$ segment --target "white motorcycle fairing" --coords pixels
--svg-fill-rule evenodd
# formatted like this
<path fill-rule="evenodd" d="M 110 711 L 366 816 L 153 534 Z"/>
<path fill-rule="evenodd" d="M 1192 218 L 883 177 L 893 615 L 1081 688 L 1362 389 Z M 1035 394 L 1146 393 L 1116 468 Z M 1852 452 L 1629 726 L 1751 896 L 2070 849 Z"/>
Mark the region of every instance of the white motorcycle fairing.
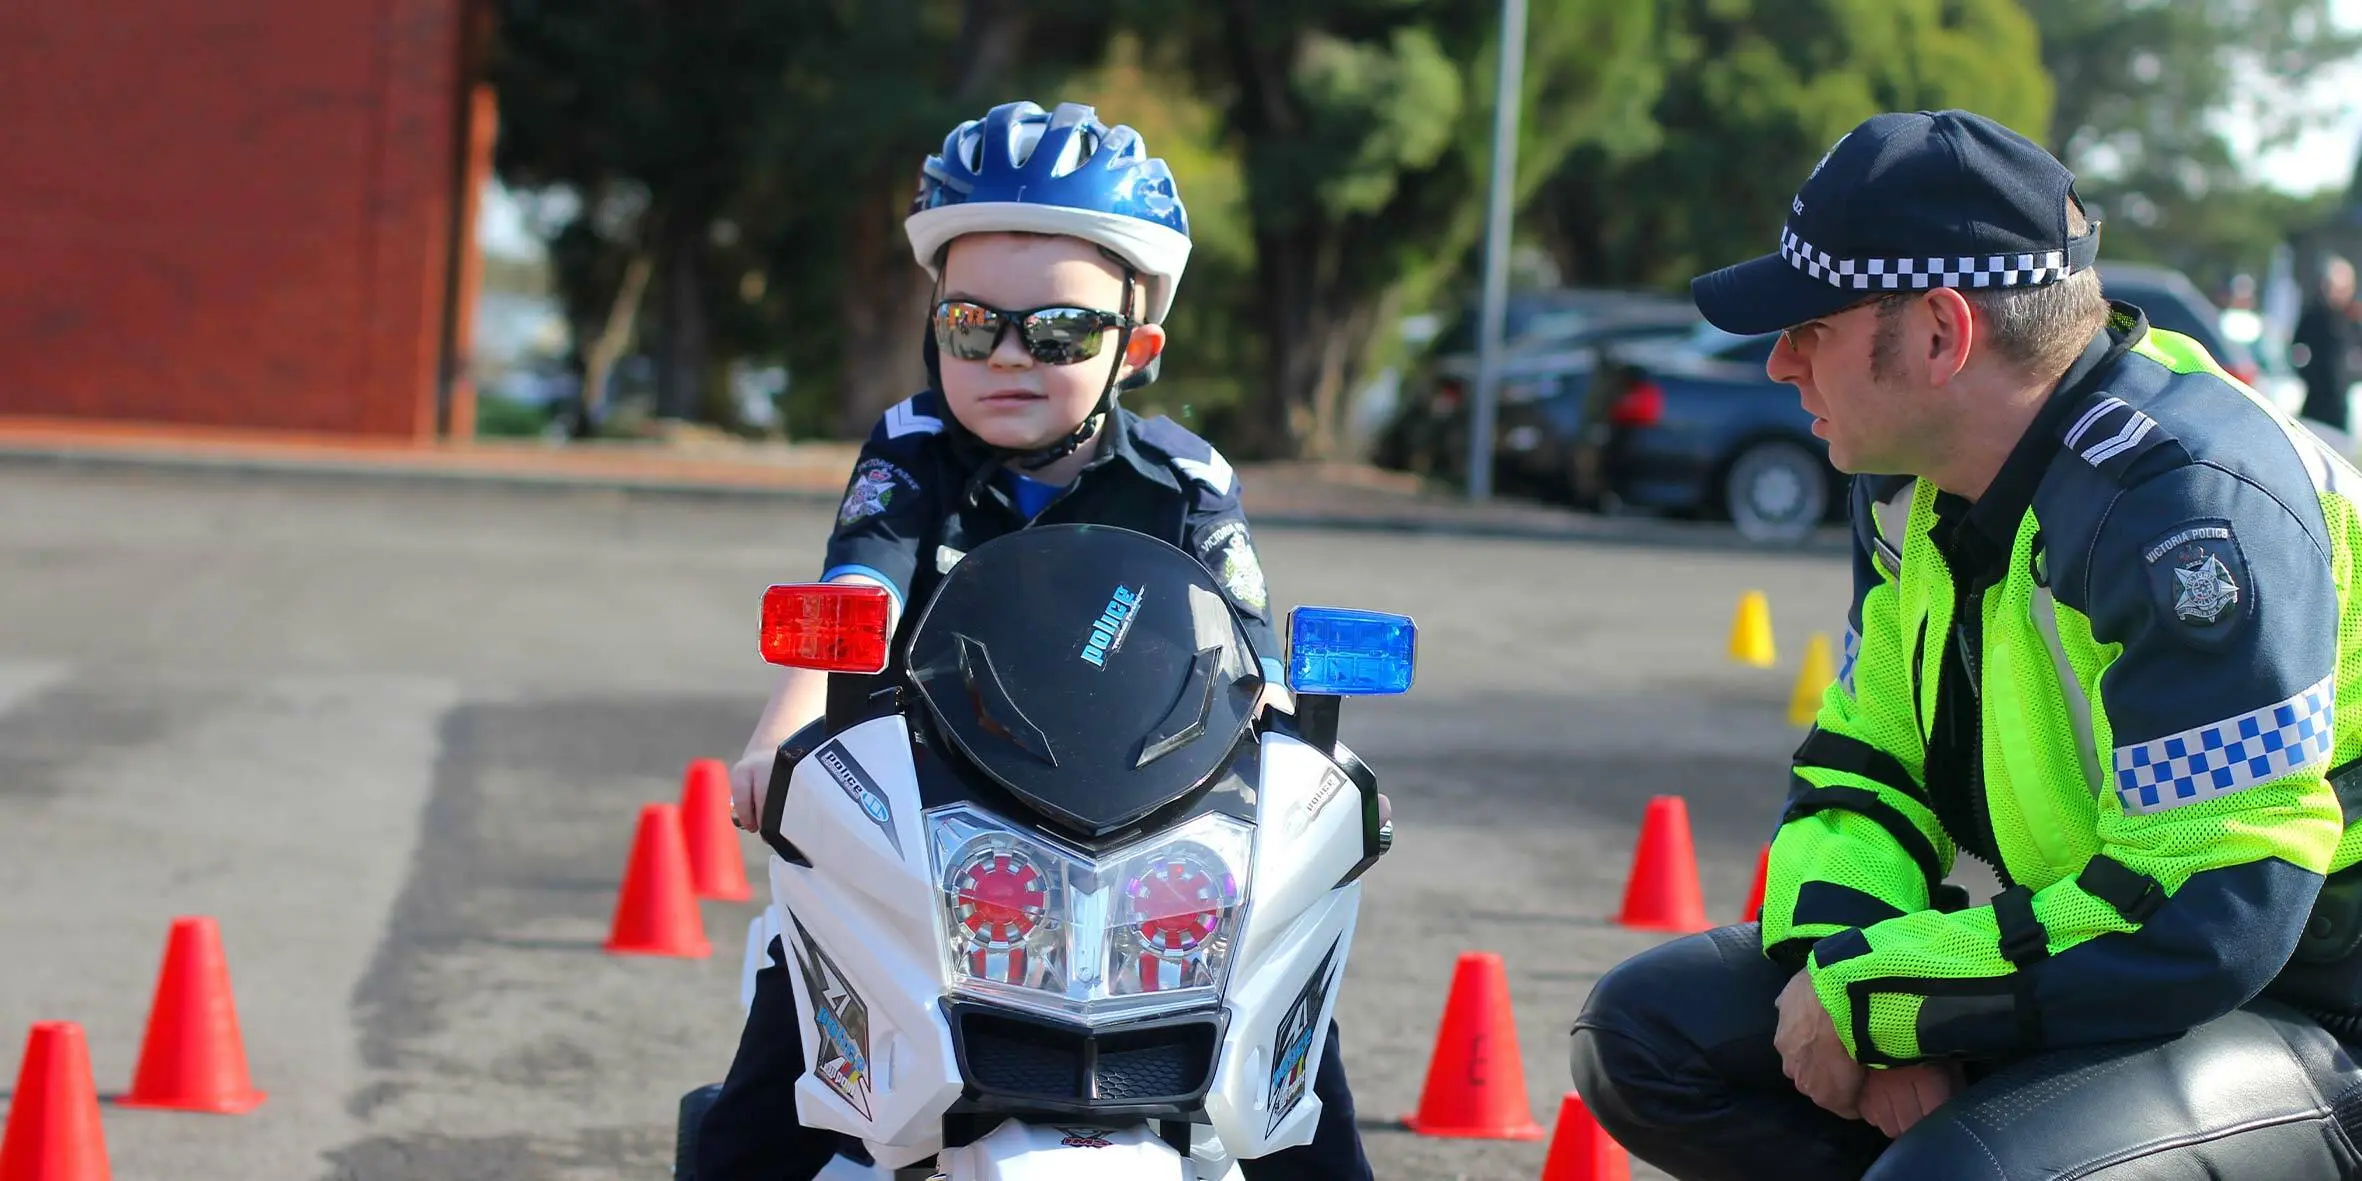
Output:
<path fill-rule="evenodd" d="M 890 1169 L 921 1160 L 941 1150 L 940 1116 L 963 1091 L 958 1063 L 938 1001 L 946 986 L 936 934 L 937 906 L 918 822 L 918 800 L 907 724 L 898 714 L 859 724 L 823 744 L 796 765 L 778 826 L 812 862 L 808 869 L 771 857 L 772 922 L 787 953 L 808 1069 L 795 1088 L 803 1124 L 838 1131 L 864 1141 L 881 1167 Z"/>
<path fill-rule="evenodd" d="M 1200 1177 L 1194 1165 L 1142 1125 L 1107 1128 L 1079 1125 L 1031 1124 L 1011 1119 L 974 1143 L 945 1153 L 937 1171 L 953 1181 L 1107 1181 L 1111 1176 L 1131 1181 L 1195 1181 Z"/>
<path fill-rule="evenodd" d="M 786 953 L 807 1059 L 796 1090 L 802 1122 L 862 1139 L 882 1171 L 907 1166 L 942 1152 L 941 1116 L 964 1090 L 959 1064 L 940 1001 L 949 987 L 937 933 L 939 904 L 926 854 L 908 726 L 898 714 L 856 724 L 795 765 L 778 827 L 812 863 L 804 868 L 774 855 L 769 865 L 774 904 L 750 926 L 740 998 L 747 1003 L 774 936 Z M 1251 892 L 1224 1004 L 1228 1017 L 1196 1142 L 1191 1178 L 1235 1175 L 1233 1162 L 1310 1142 L 1321 1112 L 1311 1086 L 1329 1031 L 1358 916 L 1360 883 L 1338 884 L 1364 857 L 1362 794 L 1326 755 L 1285 733 L 1261 736 Z M 1118 1129 L 1141 1137 L 1139 1152 L 1183 1160 L 1139 1120 Z M 974 1176 L 1017 1176 L 1006 1161 Z M 1056 1131 L 1060 1123 L 1003 1125 Z M 1088 1116 L 1074 1116 L 1067 1124 L 1090 1127 Z"/>

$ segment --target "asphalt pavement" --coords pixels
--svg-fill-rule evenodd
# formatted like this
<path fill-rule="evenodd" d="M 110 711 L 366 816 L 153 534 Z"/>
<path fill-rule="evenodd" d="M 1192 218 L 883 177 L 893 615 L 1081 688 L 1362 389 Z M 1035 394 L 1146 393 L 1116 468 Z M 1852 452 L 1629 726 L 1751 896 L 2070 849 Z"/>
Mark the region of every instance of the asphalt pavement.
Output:
<path fill-rule="evenodd" d="M 738 1036 L 737 950 L 752 905 L 705 904 L 715 957 L 692 962 L 607 957 L 600 949 L 639 805 L 675 797 L 686 760 L 737 751 L 772 679 L 753 651 L 760 588 L 816 574 L 828 510 L 795 502 L 204 472 L 0 468 L 0 982 L 0 1088 L 12 1086 L 26 1028 L 38 1019 L 82 1022 L 102 1096 L 128 1087 L 171 918 L 202 913 L 220 923 L 261 1109 L 238 1117 L 104 1109 L 117 1178 L 579 1181 L 667 1177 L 677 1096 L 725 1070 Z M 1687 798 L 1711 913 L 1736 919 L 1797 738 L 1784 710 L 1808 633 L 1840 634 L 1848 580 L 1840 557 L 1708 547 L 1265 527 L 1257 535 L 1275 598 L 1409 612 L 1422 627 L 1418 685 L 1406 698 L 1349 703 L 1342 735 L 1376 770 L 1398 818 L 1396 851 L 1372 874 L 1339 1014 L 1367 1145 L 1385 1181 L 1537 1178 L 1544 1143 L 1427 1140 L 1394 1125 L 1417 1104 L 1456 955 L 1474 949 L 1505 956 L 1533 1114 L 1547 1126 L 1568 1086 L 1565 1027 L 1604 968 L 1662 938 L 1612 924 L 1645 803 L 1659 793 Z M 1768 594 L 1780 650 L 1774 670 L 1735 665 L 1723 649 L 1738 597 L 1753 588 Z"/>

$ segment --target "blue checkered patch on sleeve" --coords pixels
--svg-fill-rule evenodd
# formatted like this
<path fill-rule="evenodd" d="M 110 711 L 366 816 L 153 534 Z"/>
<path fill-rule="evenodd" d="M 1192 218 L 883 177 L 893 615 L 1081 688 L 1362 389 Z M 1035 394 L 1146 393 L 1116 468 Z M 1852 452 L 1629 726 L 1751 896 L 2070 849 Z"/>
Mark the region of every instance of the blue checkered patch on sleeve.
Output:
<path fill-rule="evenodd" d="M 2333 737 L 2334 674 L 2282 702 L 2156 740 L 2116 748 L 2113 755 L 2119 796 L 2126 814 L 2145 814 L 2207 800 L 2327 762 L 2331 754 Z"/>

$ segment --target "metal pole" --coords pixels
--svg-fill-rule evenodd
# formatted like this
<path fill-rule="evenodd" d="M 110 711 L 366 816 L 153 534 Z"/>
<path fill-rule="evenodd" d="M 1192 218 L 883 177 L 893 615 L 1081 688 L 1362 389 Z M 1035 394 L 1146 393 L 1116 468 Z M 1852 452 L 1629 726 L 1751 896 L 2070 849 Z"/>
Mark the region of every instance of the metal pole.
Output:
<path fill-rule="evenodd" d="M 1503 0 L 1500 63 L 1498 72 L 1480 330 L 1478 374 L 1471 407 L 1467 491 L 1470 500 L 1480 502 L 1491 498 L 1493 442 L 1502 357 L 1510 232 L 1525 43 L 1527 0 Z"/>

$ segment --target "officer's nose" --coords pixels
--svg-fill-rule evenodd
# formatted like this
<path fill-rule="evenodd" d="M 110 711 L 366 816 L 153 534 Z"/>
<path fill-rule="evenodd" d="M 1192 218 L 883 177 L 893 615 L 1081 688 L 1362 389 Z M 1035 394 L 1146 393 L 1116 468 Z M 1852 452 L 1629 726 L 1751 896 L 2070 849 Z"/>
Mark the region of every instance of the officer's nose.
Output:
<path fill-rule="evenodd" d="M 1792 384 L 1801 384 L 1809 375 L 1809 365 L 1789 333 L 1783 331 L 1775 341 L 1765 363 L 1767 375 L 1774 381 Z"/>

